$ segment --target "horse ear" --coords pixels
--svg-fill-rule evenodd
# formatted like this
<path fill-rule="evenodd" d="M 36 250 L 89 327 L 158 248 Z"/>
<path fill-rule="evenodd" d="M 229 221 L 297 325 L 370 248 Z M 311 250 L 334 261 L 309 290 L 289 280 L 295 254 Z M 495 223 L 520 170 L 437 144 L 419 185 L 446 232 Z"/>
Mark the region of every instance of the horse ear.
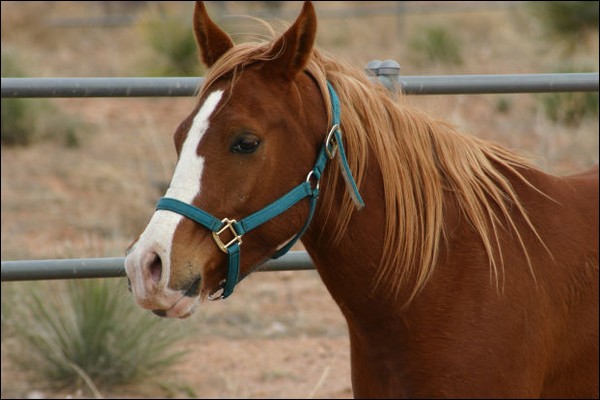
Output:
<path fill-rule="evenodd" d="M 233 42 L 227 33 L 220 29 L 209 17 L 205 6 L 202 1 L 197 1 L 195 5 L 193 20 L 193 27 L 195 36 L 202 62 L 209 68 L 227 51 L 234 46 Z"/>
<path fill-rule="evenodd" d="M 275 73 L 282 75 L 290 80 L 294 78 L 296 74 L 302 71 L 307 63 L 312 53 L 312 49 L 315 41 L 317 25 L 317 19 L 314 7 L 310 1 L 306 1 L 299 16 L 291 27 L 273 44 L 272 53 L 273 59 L 269 65 Z"/>

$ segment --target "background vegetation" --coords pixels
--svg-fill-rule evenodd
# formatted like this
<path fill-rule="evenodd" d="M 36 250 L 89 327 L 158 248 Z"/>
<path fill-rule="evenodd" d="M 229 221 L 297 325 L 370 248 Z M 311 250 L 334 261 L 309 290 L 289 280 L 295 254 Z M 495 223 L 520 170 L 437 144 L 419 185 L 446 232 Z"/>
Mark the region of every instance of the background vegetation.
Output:
<path fill-rule="evenodd" d="M 69 148 L 79 147 L 80 137 L 88 132 L 90 128 L 84 124 L 77 117 L 68 115 L 45 99 L 3 99 L 1 101 L 0 138 L 0 143 L 4 146 L 27 146 L 39 141 L 48 140 L 55 141 Z M 1 56 L 1 77 L 23 77 L 28 76 L 23 70 L 18 58 L 13 52 L 5 51 L 3 46 Z"/>
<path fill-rule="evenodd" d="M 55 388 L 72 387 L 89 389 L 93 394 L 100 393 L 98 389 L 141 380 L 161 371 L 177 360 L 182 355 L 172 349 L 175 343 L 184 337 L 185 330 L 161 330 L 163 321 L 147 313 L 140 313 L 136 305 L 127 298 L 122 287 L 115 280 L 97 279 L 93 280 L 75 280 L 64 282 L 36 282 L 27 284 L 27 296 L 13 291 L 7 293 L 2 304 L 3 332 L 8 329 L 29 351 L 11 353 L 12 359 L 26 370 L 33 372 L 42 381 Z"/>

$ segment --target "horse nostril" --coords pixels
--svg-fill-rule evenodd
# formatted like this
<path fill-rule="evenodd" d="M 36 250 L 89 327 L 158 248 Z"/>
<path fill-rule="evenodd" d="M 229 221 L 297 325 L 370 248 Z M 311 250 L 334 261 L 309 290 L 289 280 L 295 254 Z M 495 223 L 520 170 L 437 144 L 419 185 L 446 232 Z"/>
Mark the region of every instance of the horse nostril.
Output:
<path fill-rule="evenodd" d="M 157 283 L 160 281 L 162 272 L 162 262 L 159 256 L 155 252 L 154 256 L 148 266 L 151 278 L 152 278 L 153 282 Z"/>

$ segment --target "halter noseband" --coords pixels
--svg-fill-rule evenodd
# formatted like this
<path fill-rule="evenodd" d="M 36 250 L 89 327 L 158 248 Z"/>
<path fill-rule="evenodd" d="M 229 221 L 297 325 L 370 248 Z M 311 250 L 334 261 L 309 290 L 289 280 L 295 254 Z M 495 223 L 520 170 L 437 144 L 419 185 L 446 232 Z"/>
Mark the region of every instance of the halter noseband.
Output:
<path fill-rule="evenodd" d="M 309 226 L 315 211 L 320 187 L 320 181 L 328 159 L 333 159 L 338 152 L 341 169 L 353 199 L 358 208 L 362 208 L 364 204 L 350 170 L 343 147 L 342 134 L 340 127 L 340 110 L 339 99 L 331 84 L 327 82 L 332 106 L 333 124 L 320 151 L 314 168 L 310 170 L 305 181 L 277 200 L 258 211 L 238 221 L 225 218 L 221 220 L 201 209 L 173 198 L 162 197 L 156 205 L 156 210 L 168 210 L 184 216 L 198 223 L 211 231 L 215 242 L 221 251 L 228 255 L 228 271 L 221 295 L 210 299 L 224 299 L 232 293 L 235 286 L 240 280 L 239 276 L 240 262 L 240 247 L 243 235 L 270 220 L 281 214 L 303 199 L 308 197 L 310 202 L 309 214 L 303 228 L 286 245 L 279 249 L 270 257 L 275 260 L 287 253 L 300 238 Z M 234 237 L 225 244 L 221 238 L 221 234 L 228 231 Z"/>

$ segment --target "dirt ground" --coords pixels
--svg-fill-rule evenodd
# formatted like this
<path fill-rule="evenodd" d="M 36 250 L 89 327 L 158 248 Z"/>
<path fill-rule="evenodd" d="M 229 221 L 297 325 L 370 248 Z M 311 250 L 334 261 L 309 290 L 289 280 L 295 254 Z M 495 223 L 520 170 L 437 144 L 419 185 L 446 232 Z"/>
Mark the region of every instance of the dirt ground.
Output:
<path fill-rule="evenodd" d="M 126 386 L 100 388 L 95 392 L 84 386 L 79 389 L 55 390 L 16 367 L 12 361 L 10 352 L 25 351 L 13 340 L 4 338 L 2 345 L 2 398 L 236 398 L 351 398 L 349 347 L 345 323 L 315 271 L 296 272 L 259 272 L 247 278 L 230 298 L 220 302 L 203 303 L 195 314 L 185 320 L 163 320 L 161 329 L 184 330 L 191 332 L 183 341 L 177 343 L 175 350 L 185 353 L 175 365 L 152 378 Z"/>

